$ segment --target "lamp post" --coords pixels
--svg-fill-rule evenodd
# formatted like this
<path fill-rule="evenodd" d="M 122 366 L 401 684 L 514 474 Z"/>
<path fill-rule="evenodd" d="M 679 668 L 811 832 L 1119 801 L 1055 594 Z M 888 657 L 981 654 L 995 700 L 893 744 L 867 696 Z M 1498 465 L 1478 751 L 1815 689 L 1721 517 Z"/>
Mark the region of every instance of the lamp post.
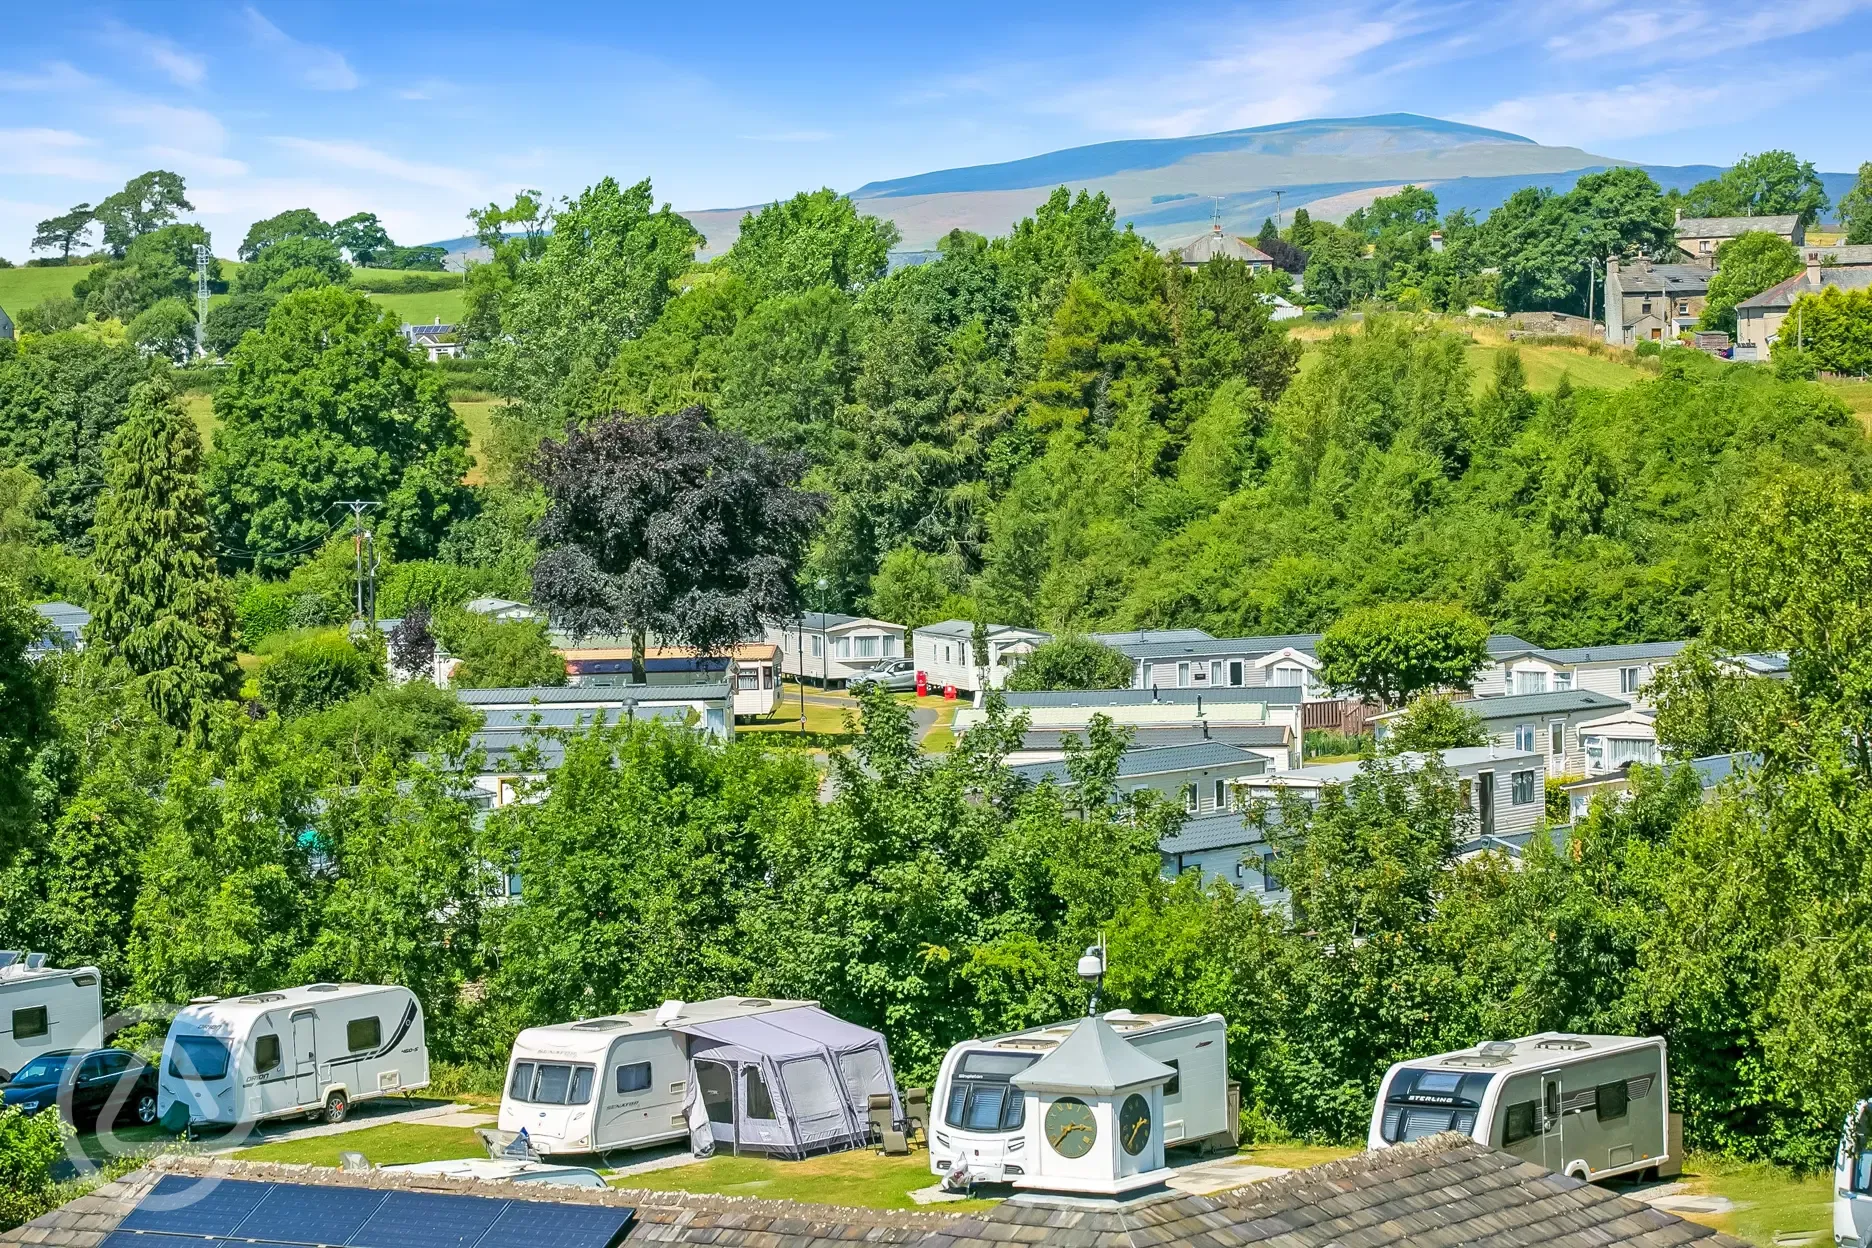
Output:
<path fill-rule="evenodd" d="M 822 691 L 829 690 L 829 656 L 827 652 L 827 643 L 825 617 L 825 594 L 828 584 L 826 578 L 821 577 L 816 580 L 817 598 L 819 608 L 822 669 Z"/>
<path fill-rule="evenodd" d="M 1102 934 L 1098 943 L 1087 948 L 1084 955 L 1078 960 L 1077 975 L 1091 987 L 1086 1017 L 1096 1017 L 1103 976 L 1106 965 L 1106 954 Z"/>

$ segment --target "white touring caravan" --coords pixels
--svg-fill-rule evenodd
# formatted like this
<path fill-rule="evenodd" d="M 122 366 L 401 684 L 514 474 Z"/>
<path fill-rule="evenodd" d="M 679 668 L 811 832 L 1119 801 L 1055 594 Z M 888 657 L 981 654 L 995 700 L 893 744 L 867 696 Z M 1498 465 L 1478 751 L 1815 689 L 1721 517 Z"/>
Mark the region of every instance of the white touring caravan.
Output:
<path fill-rule="evenodd" d="M 783 1156 L 852 1147 L 869 1138 L 869 1097 L 889 1095 L 894 1119 L 901 1116 L 884 1037 L 819 1010 L 816 1002 L 730 997 L 695 1003 L 668 1001 L 659 1008 L 523 1030 L 515 1040 L 498 1120 L 502 1133 L 526 1133 L 528 1149 L 538 1155 L 590 1153 L 688 1138 L 699 1156 L 718 1146 Z"/>
<path fill-rule="evenodd" d="M 1060 1024 L 960 1043 L 949 1051 L 942 1062 L 932 1100 L 928 1137 L 931 1172 L 944 1177 L 960 1162 L 975 1182 L 1003 1182 L 1027 1173 L 1020 1154 L 1024 1144 L 1024 1097 L 1010 1080 L 1059 1046 L 1081 1020 L 1070 1020 Z M 1100 1016 L 1137 1050 L 1178 1072 L 1163 1088 L 1164 1139 L 1167 1146 L 1230 1142 L 1237 1128 L 1231 1117 L 1225 1020 L 1216 1014 L 1194 1017 L 1142 1014 L 1119 1008 Z"/>
<path fill-rule="evenodd" d="M 417 1089 L 429 1083 L 429 1063 L 421 1006 L 409 990 L 395 986 L 323 983 L 232 998 L 196 1000 L 177 1014 L 165 1039 L 159 1072 L 158 1111 L 166 1122 L 174 1105 L 185 1105 L 190 1123 L 235 1124 L 310 1113 L 338 1123 L 359 1100 Z"/>
<path fill-rule="evenodd" d="M 1872 1100 L 1861 1100 L 1846 1117 L 1836 1158 L 1833 1212 L 1834 1241 L 1845 1248 L 1872 1248 Z"/>
<path fill-rule="evenodd" d="M 1589 1180 L 1652 1171 L 1668 1176 L 1681 1170 L 1681 1130 L 1670 1111 L 1666 1043 L 1661 1037 L 1638 1038 L 1546 1032 L 1512 1041 L 1491 1041 L 1469 1049 L 1393 1064 L 1380 1085 L 1367 1143 L 1373 1150 L 1447 1131 L 1466 1133 L 1482 1144 L 1537 1163 L 1553 1171 Z"/>
<path fill-rule="evenodd" d="M 61 969 L 45 967 L 45 954 L 0 950 L 0 1082 L 5 1082 L 31 1059 L 45 1052 L 99 1047 L 103 1044 L 100 977 L 96 967 Z"/>

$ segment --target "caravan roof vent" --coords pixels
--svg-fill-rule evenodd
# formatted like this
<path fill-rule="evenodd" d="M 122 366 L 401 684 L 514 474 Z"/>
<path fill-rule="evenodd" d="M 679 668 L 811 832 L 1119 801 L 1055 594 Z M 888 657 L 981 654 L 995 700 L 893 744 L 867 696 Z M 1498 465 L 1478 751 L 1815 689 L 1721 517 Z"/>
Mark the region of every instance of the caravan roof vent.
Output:
<path fill-rule="evenodd" d="M 1442 1065 L 1446 1066 L 1468 1068 L 1489 1068 L 1508 1065 L 1511 1059 L 1505 1056 L 1475 1052 L 1473 1053 L 1461 1053 L 1442 1059 Z"/>
<path fill-rule="evenodd" d="M 44 967 L 49 956 L 43 952 L 28 952 L 25 958 L 25 967 L 29 970 L 37 970 Z"/>
<path fill-rule="evenodd" d="M 666 1026 L 679 1018 L 686 1003 L 680 1000 L 671 999 L 664 1002 L 658 1009 L 654 1017 L 655 1023 L 660 1026 Z"/>
<path fill-rule="evenodd" d="M 340 989 L 341 985 L 330 983 L 318 983 L 307 986 L 305 991 L 310 992 L 324 993 L 335 992 Z"/>
<path fill-rule="evenodd" d="M 631 1024 L 624 1018 L 600 1018 L 576 1022 L 571 1029 L 596 1032 L 612 1031 L 629 1028 Z"/>
<path fill-rule="evenodd" d="M 3 969 L 16 963 L 20 957 L 19 951 L 9 950 L 0 950 L 0 969 Z"/>
<path fill-rule="evenodd" d="M 244 996 L 237 1000 L 241 1003 L 264 1003 L 280 1001 L 286 999 L 283 993 L 257 993 Z"/>
<path fill-rule="evenodd" d="M 203 1005 L 216 1003 L 222 999 L 220 997 L 211 995 L 192 998 L 189 1002 L 190 1005 Z"/>
<path fill-rule="evenodd" d="M 1567 1035 L 1549 1038 L 1537 1042 L 1536 1047 L 1543 1050 L 1577 1051 L 1591 1048 L 1590 1042 L 1583 1038 L 1575 1035 Z"/>
<path fill-rule="evenodd" d="M 1516 1045 L 1511 1041 L 1489 1041 L 1478 1045 L 1478 1052 L 1485 1056 L 1507 1058 L 1514 1056 Z"/>
<path fill-rule="evenodd" d="M 744 998 L 740 1000 L 740 1005 L 753 1007 L 766 1006 L 773 1004 L 771 1000 L 763 998 Z"/>

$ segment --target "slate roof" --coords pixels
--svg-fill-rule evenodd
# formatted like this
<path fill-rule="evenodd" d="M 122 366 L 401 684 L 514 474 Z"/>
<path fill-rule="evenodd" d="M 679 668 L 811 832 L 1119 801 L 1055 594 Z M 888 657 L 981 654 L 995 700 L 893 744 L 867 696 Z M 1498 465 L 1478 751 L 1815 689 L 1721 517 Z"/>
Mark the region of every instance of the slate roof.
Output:
<path fill-rule="evenodd" d="M 581 685 L 501 688 L 457 689 L 456 696 L 465 704 L 478 707 L 514 707 L 549 706 L 554 704 L 595 705 L 606 708 L 620 708 L 630 703 L 711 700 L 724 700 L 731 695 L 726 682 L 694 682 L 641 685 Z"/>
<path fill-rule="evenodd" d="M 931 636 L 958 637 L 964 639 L 972 639 L 975 624 L 969 620 L 952 619 L 918 627 L 915 631 L 918 637 Z M 986 623 L 984 627 L 988 638 L 994 639 L 1006 634 L 1042 639 L 1050 635 L 1040 630 L 1005 624 Z"/>
<path fill-rule="evenodd" d="M 1755 295 L 1738 302 L 1737 308 L 1789 308 L 1800 295 L 1814 293 L 1816 288 L 1810 280 L 1807 271 L 1803 270 Z M 1853 265 L 1838 267 L 1822 267 L 1819 272 L 1820 287 L 1837 287 L 1843 290 L 1857 290 L 1872 287 L 1872 266 Z"/>
<path fill-rule="evenodd" d="M 1266 265 L 1272 265 L 1271 257 L 1239 237 L 1224 233 L 1218 224 L 1209 231 L 1179 244 L 1171 249 L 1185 264 L 1200 264 L 1216 258 L 1225 257 Z"/>
<path fill-rule="evenodd" d="M 1170 640 L 1159 637 L 1137 644 L 1116 647 L 1135 660 L 1155 660 L 1169 658 L 1227 656 L 1258 657 L 1289 648 L 1311 655 L 1320 637 L 1319 633 L 1275 636 Z"/>
<path fill-rule="evenodd" d="M 1563 664 L 1578 664 L 1676 658 L 1688 643 L 1682 640 L 1556 649 L 1533 649 L 1528 653 Z"/>
<path fill-rule="evenodd" d="M 1243 811 L 1213 811 L 1188 817 L 1177 832 L 1161 838 L 1159 844 L 1160 852 L 1170 854 L 1198 852 L 1236 846 L 1265 844 L 1264 830 L 1245 824 Z"/>
<path fill-rule="evenodd" d="M 1290 731 L 1286 724 L 1209 724 L 1206 731 L 1201 723 L 1181 723 L 1170 725 L 1132 725 L 1132 750 L 1200 744 L 1212 742 L 1239 747 L 1286 747 L 1290 741 Z M 1085 730 L 1066 727 L 1029 728 L 1023 736 L 1021 749 L 1029 751 L 1061 749 L 1061 736 L 1070 732 L 1083 742 Z"/>
<path fill-rule="evenodd" d="M 1011 710 L 1033 707 L 1109 707 L 1160 704 L 1193 705 L 1200 699 L 1205 709 L 1245 703 L 1288 705 L 1303 702 L 1303 691 L 1297 686 L 1217 686 L 1213 687 L 1100 690 L 1060 690 L 1005 693 L 1006 703 Z"/>
<path fill-rule="evenodd" d="M 1095 632 L 1087 635 L 1090 639 L 1115 648 L 1156 644 L 1183 643 L 1214 640 L 1213 635 L 1200 628 L 1147 629 L 1112 632 Z"/>
<path fill-rule="evenodd" d="M 1475 714 L 1485 722 L 1545 715 L 1595 711 L 1608 713 L 1629 707 L 1629 701 L 1589 690 L 1574 690 L 1483 698 L 1457 701 L 1454 705 Z"/>
<path fill-rule="evenodd" d="M 1684 264 L 1658 264 L 1640 263 L 1628 269 L 1621 267 L 1617 274 L 1620 290 L 1624 295 L 1665 294 L 1674 296 L 1706 294 L 1714 271 L 1706 265 Z"/>
<path fill-rule="evenodd" d="M 1779 215 L 1715 217 L 1705 218 L 1682 217 L 1676 224 L 1677 238 L 1734 237 L 1747 232 L 1760 231 L 1787 235 L 1795 231 L 1799 216 L 1793 214 Z"/>
<path fill-rule="evenodd" d="M 706 1244 L 724 1248 L 849 1248 L 854 1244 L 948 1248 L 1005 1248 L 1009 1245 L 1054 1244 L 1067 1248 L 1130 1248 L 1187 1243 L 1205 1248 L 1265 1244 L 1272 1248 L 1535 1248 L 1660 1248 L 1694 1242 L 1707 1248 L 1748 1248 L 1742 1241 L 1448 1133 L 1209 1196 L 1171 1192 L 1104 1207 L 1034 1198 L 1004 1202 L 981 1212 L 889 1211 L 677 1192 L 501 1188 L 504 1198 L 634 1207 L 638 1216 L 621 1243 Z M 97 1248 L 163 1173 L 212 1174 L 299 1184 L 491 1194 L 487 1185 L 467 1180 L 242 1163 L 204 1157 L 165 1157 L 14 1231 L 0 1233 L 0 1247 Z"/>

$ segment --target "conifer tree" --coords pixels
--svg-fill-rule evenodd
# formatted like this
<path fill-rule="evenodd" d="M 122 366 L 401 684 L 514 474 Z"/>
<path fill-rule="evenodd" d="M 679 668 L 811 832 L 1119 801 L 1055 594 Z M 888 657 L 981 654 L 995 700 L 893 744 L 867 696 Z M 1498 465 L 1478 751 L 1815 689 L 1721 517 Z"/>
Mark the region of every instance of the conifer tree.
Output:
<path fill-rule="evenodd" d="M 216 572 L 214 543 L 200 477 L 203 452 L 200 436 L 165 379 L 139 383 L 131 392 L 127 417 L 108 450 L 107 489 L 98 506 L 94 537 L 98 595 L 87 639 L 122 659 L 136 676 L 153 711 L 174 728 L 194 733 L 200 730 L 214 701 L 236 696 L 240 679 L 232 636 L 233 612 L 227 588 Z"/>

